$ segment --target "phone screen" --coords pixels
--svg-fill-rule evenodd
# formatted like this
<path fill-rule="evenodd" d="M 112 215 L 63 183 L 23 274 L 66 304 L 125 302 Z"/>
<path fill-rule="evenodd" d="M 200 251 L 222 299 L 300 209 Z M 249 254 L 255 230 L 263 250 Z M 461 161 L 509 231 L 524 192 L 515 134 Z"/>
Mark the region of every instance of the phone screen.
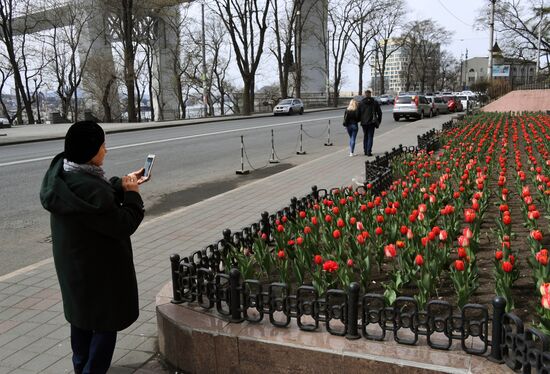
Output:
<path fill-rule="evenodd" d="M 144 177 L 148 178 L 150 177 L 151 169 L 152 169 L 155 157 L 155 155 L 148 155 L 145 163 L 144 170 Z"/>

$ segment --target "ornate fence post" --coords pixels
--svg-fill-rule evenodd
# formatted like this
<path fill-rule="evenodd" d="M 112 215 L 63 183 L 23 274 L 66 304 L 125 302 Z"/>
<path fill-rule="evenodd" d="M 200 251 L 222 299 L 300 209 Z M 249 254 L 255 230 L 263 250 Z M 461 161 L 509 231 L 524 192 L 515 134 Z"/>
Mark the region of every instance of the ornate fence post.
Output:
<path fill-rule="evenodd" d="M 266 235 L 267 236 L 267 240 L 269 241 L 270 235 L 270 229 L 269 214 L 266 210 L 261 214 L 260 229 L 261 233 Z"/>
<path fill-rule="evenodd" d="M 319 196 L 318 187 L 315 185 L 311 187 L 312 193 L 312 195 L 316 202 L 320 201 L 319 200 Z"/>
<path fill-rule="evenodd" d="M 502 354 L 502 350 L 501 346 L 502 342 L 502 327 L 503 317 L 505 313 L 506 302 L 506 298 L 499 296 L 494 297 L 492 302 L 493 306 L 493 316 L 492 335 L 491 352 L 489 360 L 498 363 L 503 363 Z"/>
<path fill-rule="evenodd" d="M 230 294 L 230 302 L 231 322 L 242 322 L 241 306 L 240 299 L 240 271 L 236 268 L 232 268 L 229 274 Z"/>
<path fill-rule="evenodd" d="M 357 324 L 358 318 L 358 303 L 359 299 L 360 285 L 356 282 L 352 282 L 349 286 L 347 295 L 348 305 L 346 329 L 346 338 L 351 340 L 355 340 L 361 337 L 358 333 L 358 328 Z"/>
<path fill-rule="evenodd" d="M 173 296 L 172 303 L 182 303 L 181 294 L 179 291 L 179 275 L 180 257 L 177 253 L 170 256 L 171 266 L 172 284 Z"/>

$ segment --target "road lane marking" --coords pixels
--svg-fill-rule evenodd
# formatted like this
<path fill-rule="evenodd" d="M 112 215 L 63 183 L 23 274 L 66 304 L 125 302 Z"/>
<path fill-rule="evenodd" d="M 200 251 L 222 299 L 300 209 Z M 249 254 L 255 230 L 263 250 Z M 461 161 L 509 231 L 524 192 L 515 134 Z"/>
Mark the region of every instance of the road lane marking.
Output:
<path fill-rule="evenodd" d="M 117 146 L 108 146 L 108 150 L 113 150 L 137 147 L 154 144 L 164 143 L 182 140 L 193 139 L 202 137 L 247 131 L 267 128 L 288 126 L 308 122 L 327 120 L 339 118 L 343 116 L 336 116 L 334 117 L 327 117 L 320 119 L 313 119 L 301 121 L 257 126 L 245 128 L 240 128 L 236 129 L 219 131 L 199 134 L 163 139 Z M 51 160 L 55 155 L 51 155 L 49 156 L 8 162 L 0 163 L 0 167 L 3 167 L 30 163 L 47 160 Z"/>

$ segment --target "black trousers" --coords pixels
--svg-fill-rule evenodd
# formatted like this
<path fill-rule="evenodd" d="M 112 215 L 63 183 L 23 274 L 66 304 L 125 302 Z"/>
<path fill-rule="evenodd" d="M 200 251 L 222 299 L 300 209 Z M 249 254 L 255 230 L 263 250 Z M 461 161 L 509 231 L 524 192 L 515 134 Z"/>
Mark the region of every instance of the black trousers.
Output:
<path fill-rule="evenodd" d="M 117 332 L 103 332 L 83 330 L 71 324 L 71 344 L 73 355 L 72 359 L 74 368 L 76 374 L 105 374 L 110 366 L 113 354 L 115 348 Z"/>

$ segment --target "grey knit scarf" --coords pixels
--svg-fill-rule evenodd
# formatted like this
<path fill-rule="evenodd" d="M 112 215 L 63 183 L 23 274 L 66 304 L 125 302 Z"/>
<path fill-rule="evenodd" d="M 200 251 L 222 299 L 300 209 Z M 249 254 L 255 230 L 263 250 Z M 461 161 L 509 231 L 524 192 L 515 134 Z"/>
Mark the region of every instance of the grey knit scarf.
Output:
<path fill-rule="evenodd" d="M 96 176 L 101 178 L 108 182 L 109 182 L 105 176 L 105 172 L 101 167 L 89 164 L 78 164 L 68 160 L 64 158 L 63 163 L 63 167 L 64 171 L 69 172 L 82 172 Z"/>

